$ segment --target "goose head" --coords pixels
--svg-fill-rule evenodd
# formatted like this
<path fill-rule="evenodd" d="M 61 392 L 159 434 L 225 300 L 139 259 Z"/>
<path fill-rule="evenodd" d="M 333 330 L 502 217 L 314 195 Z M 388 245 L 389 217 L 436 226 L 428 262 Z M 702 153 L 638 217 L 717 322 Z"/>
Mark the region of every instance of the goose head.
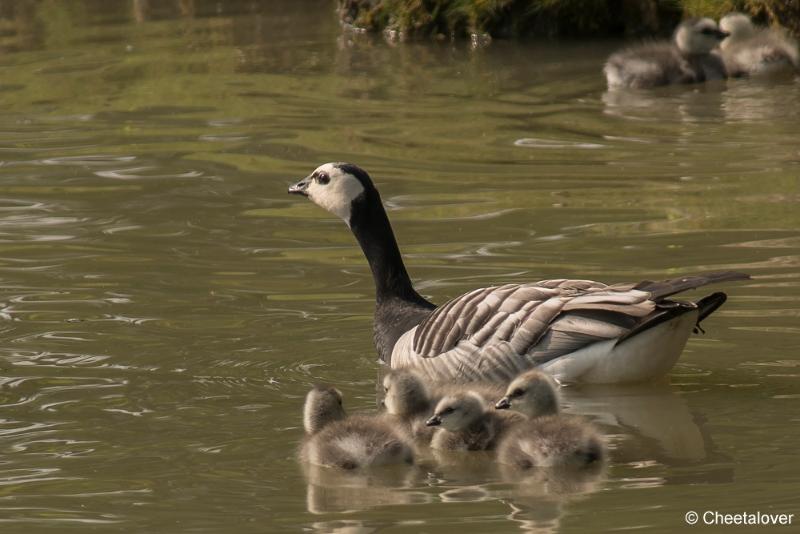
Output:
<path fill-rule="evenodd" d="M 429 396 L 426 386 L 420 377 L 410 371 L 392 371 L 383 378 L 383 385 L 385 396 L 383 403 L 388 413 L 402 417 L 416 414 L 428 408 Z"/>
<path fill-rule="evenodd" d="M 305 400 L 303 421 L 306 433 L 310 435 L 314 434 L 320 430 L 326 425 L 331 422 L 344 419 L 346 415 L 343 407 L 341 391 L 331 386 L 315 385 L 308 393 Z"/>
<path fill-rule="evenodd" d="M 530 370 L 520 375 L 509 384 L 505 396 L 496 403 L 495 409 L 513 409 L 525 415 L 529 418 L 555 414 L 559 412 L 559 400 L 555 382 L 549 375 L 537 370 Z"/>
<path fill-rule="evenodd" d="M 709 18 L 694 18 L 683 21 L 676 29 L 674 35 L 674 41 L 680 52 L 687 55 L 708 54 L 719 45 L 721 41 L 729 35 L 728 32 L 720 30 L 715 21 Z"/>
<path fill-rule="evenodd" d="M 426 421 L 426 426 L 439 426 L 452 432 L 457 432 L 465 429 L 477 421 L 483 416 L 485 412 L 482 399 L 477 394 L 470 392 L 458 394 L 444 397 L 436 406 L 433 416 Z"/>
<path fill-rule="evenodd" d="M 747 39 L 754 35 L 755 29 L 750 18 L 745 14 L 733 12 L 723 16 L 720 20 L 719 26 L 721 30 L 729 33 L 730 37 L 722 45 L 726 44 L 730 41 Z"/>
<path fill-rule="evenodd" d="M 323 164 L 313 171 L 310 175 L 289 187 L 288 193 L 306 196 L 310 200 L 322 208 L 342 219 L 350 226 L 353 213 L 357 205 L 367 202 L 369 194 L 376 191 L 368 174 L 362 169 L 354 164 L 340 162 Z"/>

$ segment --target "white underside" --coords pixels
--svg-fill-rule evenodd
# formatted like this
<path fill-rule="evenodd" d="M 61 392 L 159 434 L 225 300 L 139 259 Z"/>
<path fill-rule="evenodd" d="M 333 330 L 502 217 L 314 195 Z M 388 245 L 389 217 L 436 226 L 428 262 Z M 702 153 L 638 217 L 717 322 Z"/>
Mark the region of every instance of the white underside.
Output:
<path fill-rule="evenodd" d="M 593 344 L 580 350 L 561 357 L 540 367 L 562 382 L 577 382 L 601 384 L 636 382 L 654 379 L 666 375 L 678 360 L 697 320 L 698 312 L 692 311 L 641 333 L 619 345 L 615 345 L 615 339 Z"/>
<path fill-rule="evenodd" d="M 641 333 L 618 345 L 615 339 L 595 343 L 576 351 L 557 358 L 539 367 L 562 382 L 574 382 L 598 384 L 628 383 L 652 380 L 666 375 L 676 363 L 697 321 L 698 311 L 691 311 Z M 520 355 L 508 350 L 508 345 L 501 343 L 494 347 L 482 350 L 472 345 L 470 350 L 453 350 L 433 358 L 423 358 L 415 354 L 412 347 L 415 328 L 401 336 L 393 350 L 391 364 L 393 368 L 412 368 L 435 381 L 459 380 L 464 381 L 483 380 L 508 381 L 519 372 L 533 365 L 532 354 Z M 468 345 L 463 342 L 462 349 Z"/>

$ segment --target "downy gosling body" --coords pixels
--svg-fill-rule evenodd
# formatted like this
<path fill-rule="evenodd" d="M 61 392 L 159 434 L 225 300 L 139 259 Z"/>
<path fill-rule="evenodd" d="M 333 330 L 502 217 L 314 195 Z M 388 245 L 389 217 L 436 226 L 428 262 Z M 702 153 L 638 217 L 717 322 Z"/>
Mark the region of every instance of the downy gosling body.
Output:
<path fill-rule="evenodd" d="M 493 450 L 507 429 L 513 424 L 511 420 L 501 417 L 493 411 L 486 408 L 485 403 L 481 396 L 474 392 L 468 391 L 446 396 L 439 401 L 432 416 L 426 421 L 426 425 L 438 427 L 431 441 L 431 448 L 446 451 L 474 451 Z"/>
<path fill-rule="evenodd" d="M 483 407 L 491 411 L 497 398 L 504 393 L 504 388 L 496 384 L 483 383 L 453 384 L 431 383 L 426 381 L 417 373 L 404 369 L 389 371 L 383 378 L 384 397 L 383 404 L 388 414 L 397 418 L 407 425 L 415 439 L 428 445 L 438 428 L 426 424 L 429 417 L 440 400 L 449 395 L 456 395 L 468 391 L 480 397 Z M 498 416 L 505 421 L 511 421 L 523 419 L 518 414 L 508 413 L 499 413 Z"/>
<path fill-rule="evenodd" d="M 730 76 L 766 76 L 800 71 L 800 57 L 797 42 L 780 29 L 756 27 L 747 15 L 740 13 L 729 13 L 720 20 L 720 28 L 731 35 L 721 43 L 721 55 Z"/>
<path fill-rule="evenodd" d="M 603 439 L 593 426 L 576 418 L 559 415 L 559 398 L 554 380 L 540 371 L 533 370 L 524 373 L 511 382 L 504 397 L 497 402 L 496 409 L 514 409 L 528 416 L 528 421 L 515 426 L 506 434 L 498 445 L 497 454 L 498 462 L 522 469 L 537 467 L 554 467 L 581 468 L 601 463 L 607 455 Z"/>
<path fill-rule="evenodd" d="M 426 425 L 426 421 L 435 404 L 432 394 L 424 381 L 417 374 L 406 370 L 395 370 L 386 374 L 383 379 L 384 397 L 383 404 L 387 413 L 399 419 L 409 427 L 411 433 L 416 440 L 429 444 L 436 429 Z"/>
<path fill-rule="evenodd" d="M 728 34 L 720 29 L 711 18 L 693 18 L 682 22 L 675 30 L 672 41 L 646 43 L 617 52 L 611 55 L 604 66 L 604 70 L 609 88 L 647 88 L 666 85 L 695 83 L 727 78 L 727 74 L 722 60 L 715 49 Z"/>
<path fill-rule="evenodd" d="M 394 464 L 412 464 L 414 460 L 414 448 L 408 437 L 384 418 L 379 416 L 357 415 L 347 416 L 342 403 L 342 395 L 336 388 L 325 386 L 315 386 L 306 396 L 304 408 L 304 425 L 306 436 L 300 450 L 300 459 L 312 464 L 349 470 Z"/>

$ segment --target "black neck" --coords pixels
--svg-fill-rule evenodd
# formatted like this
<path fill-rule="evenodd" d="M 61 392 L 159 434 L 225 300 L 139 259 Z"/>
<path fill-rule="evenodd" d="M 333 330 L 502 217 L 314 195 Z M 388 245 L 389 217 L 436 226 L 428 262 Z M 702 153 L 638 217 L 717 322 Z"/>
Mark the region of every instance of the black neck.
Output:
<path fill-rule="evenodd" d="M 350 223 L 351 229 L 358 241 L 371 268 L 376 290 L 376 301 L 380 303 L 395 298 L 427 307 L 432 306 L 415 291 L 402 259 L 394 234 L 377 190 L 373 188 L 364 191 L 363 195 L 353 202 Z"/>

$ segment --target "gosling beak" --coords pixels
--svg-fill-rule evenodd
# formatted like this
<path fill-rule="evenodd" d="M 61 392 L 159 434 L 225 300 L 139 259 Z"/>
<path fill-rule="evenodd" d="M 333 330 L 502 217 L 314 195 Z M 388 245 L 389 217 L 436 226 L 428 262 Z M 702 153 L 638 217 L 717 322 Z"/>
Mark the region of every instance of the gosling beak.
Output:
<path fill-rule="evenodd" d="M 426 426 L 439 426 L 441 423 L 441 417 L 437 415 L 434 415 L 426 421 Z"/>
<path fill-rule="evenodd" d="M 508 397 L 504 397 L 498 401 L 495 405 L 496 410 L 497 409 L 509 409 L 511 405 L 511 403 Z"/>
<path fill-rule="evenodd" d="M 309 196 L 307 191 L 310 181 L 310 177 L 307 177 L 293 185 L 289 187 L 288 192 L 290 194 L 296 194 L 305 196 Z"/>
<path fill-rule="evenodd" d="M 715 36 L 716 34 L 717 39 L 721 41 L 728 37 L 730 34 L 730 32 L 728 32 L 721 30 L 717 30 Z"/>

